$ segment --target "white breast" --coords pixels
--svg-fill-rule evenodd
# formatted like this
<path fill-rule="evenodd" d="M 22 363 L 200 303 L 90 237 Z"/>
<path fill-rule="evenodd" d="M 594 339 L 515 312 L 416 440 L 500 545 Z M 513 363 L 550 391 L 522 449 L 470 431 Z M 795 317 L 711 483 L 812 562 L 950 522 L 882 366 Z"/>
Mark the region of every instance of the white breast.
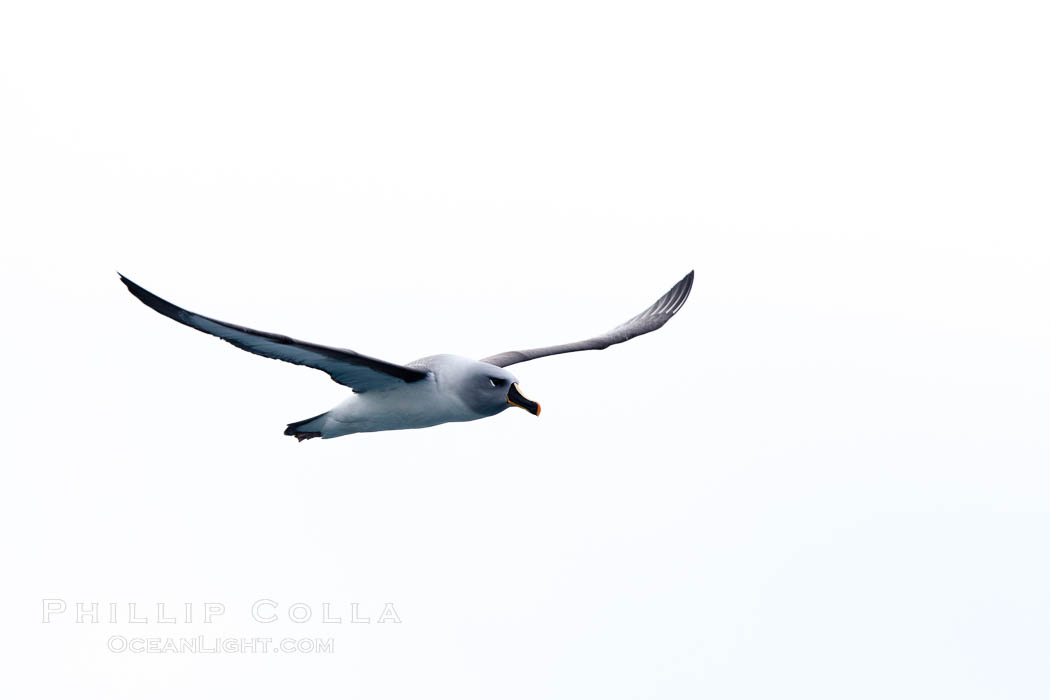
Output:
<path fill-rule="evenodd" d="M 402 384 L 387 390 L 378 390 L 352 395 L 327 414 L 328 419 L 321 431 L 324 437 L 334 437 L 351 433 L 420 428 L 451 422 L 475 420 L 483 416 L 472 411 L 451 392 L 443 391 L 432 375 L 422 381 Z"/>

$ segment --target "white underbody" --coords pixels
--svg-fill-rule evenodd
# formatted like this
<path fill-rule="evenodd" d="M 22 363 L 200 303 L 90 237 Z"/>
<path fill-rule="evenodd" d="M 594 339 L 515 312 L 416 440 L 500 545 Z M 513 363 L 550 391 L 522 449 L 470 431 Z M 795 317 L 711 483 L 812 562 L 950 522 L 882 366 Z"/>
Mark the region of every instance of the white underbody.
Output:
<path fill-rule="evenodd" d="M 306 424 L 302 425 L 300 429 L 320 432 L 322 438 L 331 438 L 353 433 L 423 428 L 449 422 L 458 422 L 475 420 L 486 416 L 473 411 L 452 394 L 441 390 L 432 373 L 422 381 L 401 384 L 393 388 L 352 395 L 327 413 Z"/>
<path fill-rule="evenodd" d="M 468 358 L 452 355 L 436 355 L 417 360 L 405 366 L 427 373 L 425 378 L 415 381 L 391 381 L 387 385 L 353 394 L 331 410 L 308 421 L 290 426 L 296 432 L 287 434 L 313 433 L 307 437 L 332 438 L 355 433 L 424 428 L 444 423 L 470 421 L 494 415 L 508 408 L 507 387 L 517 379 L 504 369 Z"/>

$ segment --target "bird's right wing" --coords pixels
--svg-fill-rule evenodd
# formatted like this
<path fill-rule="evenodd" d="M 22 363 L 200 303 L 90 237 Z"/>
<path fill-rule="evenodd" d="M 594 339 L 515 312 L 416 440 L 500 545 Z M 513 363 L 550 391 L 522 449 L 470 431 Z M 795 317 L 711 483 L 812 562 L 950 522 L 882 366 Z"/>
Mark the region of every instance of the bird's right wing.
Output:
<path fill-rule="evenodd" d="M 502 367 L 551 355 L 587 350 L 599 350 L 660 328 L 682 307 L 690 293 L 694 275 L 692 270 L 658 300 L 639 314 L 609 331 L 603 334 L 584 340 L 571 343 L 524 350 L 505 352 L 481 359 L 484 362 Z"/>
<path fill-rule="evenodd" d="M 349 350 L 330 347 L 298 340 L 285 336 L 256 330 L 206 317 L 179 307 L 153 294 L 120 274 L 121 280 L 135 297 L 160 314 L 200 331 L 216 336 L 239 348 L 255 354 L 325 371 L 336 382 L 352 388 L 357 393 L 392 386 L 399 383 L 420 381 L 427 376 L 426 372 L 387 362 Z"/>

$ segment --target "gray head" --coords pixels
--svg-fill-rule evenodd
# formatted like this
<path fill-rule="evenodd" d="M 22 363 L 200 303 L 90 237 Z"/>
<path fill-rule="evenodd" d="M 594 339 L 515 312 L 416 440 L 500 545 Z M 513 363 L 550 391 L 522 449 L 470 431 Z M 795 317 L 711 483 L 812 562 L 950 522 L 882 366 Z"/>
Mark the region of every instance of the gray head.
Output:
<path fill-rule="evenodd" d="M 488 416 L 497 414 L 511 406 L 516 406 L 538 416 L 540 412 L 540 405 L 521 394 L 515 376 L 505 369 L 491 364 L 453 355 L 438 355 L 419 361 L 435 373 L 438 382 L 451 390 L 472 410 L 479 414 Z"/>

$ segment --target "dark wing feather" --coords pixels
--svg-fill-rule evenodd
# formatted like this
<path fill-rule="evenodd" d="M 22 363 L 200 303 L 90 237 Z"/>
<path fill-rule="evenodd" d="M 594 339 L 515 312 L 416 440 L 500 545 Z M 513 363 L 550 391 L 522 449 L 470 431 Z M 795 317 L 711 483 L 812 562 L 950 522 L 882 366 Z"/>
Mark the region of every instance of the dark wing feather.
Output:
<path fill-rule="evenodd" d="M 387 362 L 345 349 L 334 348 L 298 340 L 286 336 L 260 331 L 210 318 L 185 310 L 153 294 L 120 274 L 120 279 L 134 296 L 160 314 L 198 330 L 218 337 L 241 349 L 259 355 L 321 370 L 329 374 L 334 381 L 352 388 L 358 393 L 390 386 L 399 382 L 414 382 L 426 378 L 426 372 Z"/>
<path fill-rule="evenodd" d="M 689 295 L 695 273 L 691 271 L 653 304 L 639 314 L 624 323 L 601 335 L 589 339 L 566 344 L 516 351 L 510 351 L 484 358 L 483 362 L 502 367 L 551 355 L 587 350 L 601 350 L 611 345 L 621 343 L 637 336 L 651 332 L 661 327 L 682 307 Z"/>

